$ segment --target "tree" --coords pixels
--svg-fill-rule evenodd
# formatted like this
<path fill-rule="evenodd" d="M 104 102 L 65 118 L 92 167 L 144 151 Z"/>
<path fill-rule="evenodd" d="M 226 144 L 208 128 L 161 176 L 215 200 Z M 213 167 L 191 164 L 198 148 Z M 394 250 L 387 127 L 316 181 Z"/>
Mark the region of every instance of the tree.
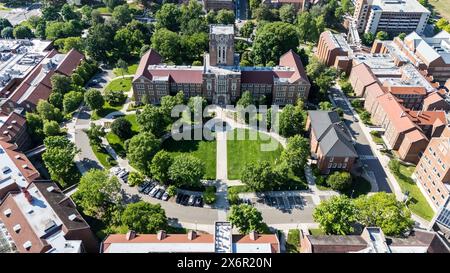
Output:
<path fill-rule="evenodd" d="M 52 92 L 49 97 L 48 102 L 58 109 L 62 109 L 63 103 L 63 95 L 60 93 L 56 92 Z"/>
<path fill-rule="evenodd" d="M 295 7 L 291 4 L 284 4 L 279 10 L 280 15 L 280 19 L 284 22 L 292 24 L 295 22 L 296 18 L 296 12 Z"/>
<path fill-rule="evenodd" d="M 119 90 L 109 89 L 104 91 L 104 98 L 109 104 L 114 106 L 123 104 L 127 97 L 123 90 Z"/>
<path fill-rule="evenodd" d="M 177 5 L 172 3 L 167 3 L 162 5 L 160 9 L 157 11 L 155 16 L 157 29 L 164 28 L 169 30 L 175 32 L 179 31 L 180 26 L 180 22 L 181 12 Z"/>
<path fill-rule="evenodd" d="M 150 171 L 153 177 L 158 181 L 164 184 L 168 183 L 169 177 L 169 169 L 173 162 L 173 158 L 172 158 L 171 154 L 164 150 L 161 150 L 156 153 L 151 162 L 150 169 Z"/>
<path fill-rule="evenodd" d="M 67 183 L 73 179 L 74 158 L 78 151 L 73 143 L 64 136 L 50 136 L 43 140 L 46 147 L 46 151 L 42 155 L 42 159 L 50 174 L 52 180 L 59 182 L 63 187 L 67 185 Z"/>
<path fill-rule="evenodd" d="M 42 9 L 41 8 L 42 15 L 42 19 L 44 22 L 55 21 L 59 20 L 60 18 L 59 9 L 57 6 L 51 5 L 44 5 Z"/>
<path fill-rule="evenodd" d="M 220 24 L 226 24 L 224 25 L 230 24 L 234 24 L 235 18 L 234 12 L 230 10 L 224 9 L 222 9 L 218 11 L 216 18 L 217 23 Z"/>
<path fill-rule="evenodd" d="M 81 16 L 80 15 L 80 14 L 74 11 L 73 6 L 72 6 L 68 4 L 64 4 L 61 9 L 61 14 L 65 22 L 66 21 L 72 20 L 76 19 L 79 20 Z"/>
<path fill-rule="evenodd" d="M 105 136 L 106 134 L 105 130 L 101 125 L 97 125 L 91 122 L 90 127 L 87 131 L 86 129 L 86 133 L 89 139 L 91 145 L 95 145 L 99 146 L 102 142 L 101 138 Z"/>
<path fill-rule="evenodd" d="M 145 177 L 142 173 L 138 172 L 131 171 L 128 177 L 128 184 L 133 187 L 134 186 L 138 186 L 143 184 L 144 182 Z"/>
<path fill-rule="evenodd" d="M 122 5 L 126 4 L 126 1 L 124 0 L 103 0 L 103 3 L 107 6 L 109 10 L 113 10 L 116 7 L 120 5 Z"/>
<path fill-rule="evenodd" d="M 108 52 L 114 48 L 114 34 L 115 32 L 111 26 L 107 24 L 97 24 L 90 28 L 85 41 L 85 47 L 87 55 L 97 61 L 105 62 L 109 59 Z"/>
<path fill-rule="evenodd" d="M 182 62 L 190 63 L 194 61 L 198 61 L 202 60 L 204 52 L 206 52 L 208 48 L 208 44 L 209 38 L 207 34 L 203 32 L 199 33 L 195 33 L 190 35 L 181 35 L 181 46 L 183 53 L 181 56 Z"/>
<path fill-rule="evenodd" d="M 439 19 L 435 24 L 435 28 L 437 28 L 437 30 L 442 31 L 440 30 L 445 30 L 449 24 L 449 21 L 443 17 Z"/>
<path fill-rule="evenodd" d="M 343 191 L 347 189 L 351 186 L 352 182 L 352 178 L 349 172 L 343 171 L 339 172 L 335 172 L 328 176 L 327 179 L 327 184 L 334 190 L 339 191 Z"/>
<path fill-rule="evenodd" d="M 291 170 L 298 176 L 302 174 L 308 158 L 310 153 L 309 146 L 309 140 L 305 138 L 300 135 L 296 135 L 289 138 L 287 144 L 286 149 L 284 149 L 281 155 L 281 160 L 286 162 Z"/>
<path fill-rule="evenodd" d="M 274 172 L 273 172 L 271 164 L 267 161 L 263 161 L 258 163 L 258 164 L 251 162 L 245 164 L 241 173 L 241 181 L 251 189 L 258 192 L 272 189 L 275 178 Z"/>
<path fill-rule="evenodd" d="M 43 121 L 39 114 L 34 113 L 26 112 L 26 118 L 27 128 L 29 133 L 35 141 L 39 142 L 44 138 L 43 125 Z"/>
<path fill-rule="evenodd" d="M 132 21 L 132 13 L 128 6 L 129 5 L 121 5 L 115 7 L 112 13 L 112 20 L 120 26 L 123 26 Z"/>
<path fill-rule="evenodd" d="M 375 35 L 374 34 L 370 32 L 365 32 L 362 38 L 362 40 L 361 38 L 363 44 L 367 46 L 371 46 L 373 43 L 375 39 Z"/>
<path fill-rule="evenodd" d="M 323 101 L 319 103 L 319 106 L 320 110 L 330 110 L 334 107 L 333 106 L 329 101 Z"/>
<path fill-rule="evenodd" d="M 60 128 L 58 122 L 54 121 L 46 121 L 48 120 L 44 121 L 43 131 L 46 136 L 55 136 L 60 134 Z"/>
<path fill-rule="evenodd" d="M 121 71 L 122 77 L 123 79 L 124 77 L 124 73 L 126 73 L 128 69 L 128 64 L 124 60 L 120 59 L 117 61 L 116 68 Z"/>
<path fill-rule="evenodd" d="M 132 203 L 128 204 L 123 212 L 121 217 L 122 223 L 128 227 L 128 229 L 132 230 L 138 233 L 149 234 L 153 233 L 157 233 L 159 230 L 163 230 L 167 228 L 167 218 L 163 209 L 160 204 L 151 204 L 144 201 L 138 201 L 140 202 Z"/>
<path fill-rule="evenodd" d="M 57 92 L 63 94 L 64 94 L 71 90 L 71 87 L 72 83 L 71 78 L 61 74 L 55 73 L 51 78 L 51 82 L 52 90 L 53 92 Z"/>
<path fill-rule="evenodd" d="M 131 137 L 132 135 L 132 131 L 131 129 L 132 125 L 130 121 L 123 117 L 121 117 L 114 120 L 111 125 L 111 131 L 115 134 L 120 138 L 123 139 L 127 139 Z"/>
<path fill-rule="evenodd" d="M 180 56 L 181 46 L 179 37 L 176 33 L 164 28 L 160 28 L 153 34 L 151 39 L 152 43 L 152 46 L 166 61 L 175 63 L 176 64 L 181 62 Z"/>
<path fill-rule="evenodd" d="M 264 4 L 260 4 L 259 7 L 252 11 L 252 17 L 256 19 L 258 21 L 274 21 L 275 18 L 274 18 L 273 14 L 270 9 L 268 5 Z"/>
<path fill-rule="evenodd" d="M 150 132 L 156 136 L 161 137 L 166 132 L 166 128 L 170 121 L 166 114 L 162 111 L 161 107 L 156 107 L 149 104 L 144 106 L 143 110 L 137 116 L 137 122 L 141 130 L 141 131 Z"/>
<path fill-rule="evenodd" d="M 169 185 L 166 191 L 170 197 L 175 196 L 177 193 L 177 189 L 174 185 L 170 185 L 170 187 Z"/>
<path fill-rule="evenodd" d="M 350 199 L 344 195 L 334 196 L 327 200 L 321 202 L 315 209 L 313 213 L 313 217 L 314 221 L 319 223 L 320 228 L 326 233 L 329 234 L 346 235 L 354 231 L 354 225 L 357 221 L 356 212 L 357 211 L 355 206 L 351 199 Z"/>
<path fill-rule="evenodd" d="M 263 221 L 262 213 L 250 205 L 246 204 L 241 204 L 239 205 L 232 205 L 230 211 L 230 215 L 229 213 L 228 219 L 234 227 L 238 227 L 240 234 L 247 234 L 253 231 L 263 233 L 267 232 L 267 225 Z"/>
<path fill-rule="evenodd" d="M 6 28 L 9 27 L 13 27 L 9 20 L 5 18 L 0 18 L 0 31 L 1 31 Z"/>
<path fill-rule="evenodd" d="M 84 99 L 86 103 L 91 109 L 95 111 L 100 109 L 103 107 L 104 103 L 104 99 L 100 91 L 96 89 L 89 89 L 86 93 L 85 92 Z"/>
<path fill-rule="evenodd" d="M 69 37 L 65 38 L 59 39 L 55 41 L 55 45 L 57 45 L 61 52 L 66 53 L 70 51 L 72 49 L 74 49 L 81 52 L 82 51 L 84 50 L 84 42 L 81 37 Z"/>
<path fill-rule="evenodd" d="M 403 33 L 401 33 L 397 36 L 403 41 L 404 39 L 407 35 L 408 34 L 401 32 Z"/>
<path fill-rule="evenodd" d="M 14 32 L 12 27 L 6 27 L 1 30 L 1 37 L 5 39 L 10 39 L 14 37 Z"/>
<path fill-rule="evenodd" d="M 183 91 L 179 91 L 175 96 L 163 96 L 161 99 L 161 110 L 167 117 L 171 117 L 171 112 L 174 107 L 178 105 L 184 105 L 185 103 L 185 97 Z"/>
<path fill-rule="evenodd" d="M 254 63 L 261 64 L 265 64 L 270 61 L 277 62 L 282 55 L 291 49 L 296 49 L 299 44 L 297 32 L 296 28 L 290 24 L 282 22 L 275 22 L 271 23 L 267 23 L 258 29 L 253 44 Z"/>
<path fill-rule="evenodd" d="M 303 132 L 304 126 L 304 110 L 299 107 L 288 104 L 283 109 L 279 116 L 279 132 L 282 136 L 286 137 L 290 137 Z"/>
<path fill-rule="evenodd" d="M 62 101 L 64 113 L 70 113 L 76 110 L 83 100 L 83 94 L 80 92 L 74 91 L 70 91 L 64 95 L 63 102 Z"/>
<path fill-rule="evenodd" d="M 53 105 L 48 102 L 44 100 L 39 100 L 36 109 L 37 112 L 43 120 L 51 120 L 60 121 L 62 118 L 62 116 L 59 109 L 54 107 Z"/>
<path fill-rule="evenodd" d="M 248 91 L 244 91 L 241 96 L 241 98 L 237 101 L 237 105 L 242 106 L 244 108 L 248 107 L 249 106 L 254 104 L 254 102 L 252 94 Z"/>
<path fill-rule="evenodd" d="M 73 199 L 79 206 L 83 208 L 83 213 L 89 216 L 100 216 L 100 218 L 104 217 L 107 210 L 113 204 L 120 202 L 120 190 L 121 186 L 117 176 L 112 176 L 110 177 L 107 171 L 95 169 L 91 169 L 82 176 L 76 192 L 72 195 Z"/>
<path fill-rule="evenodd" d="M 179 155 L 173 159 L 173 162 L 169 169 L 169 178 L 173 181 L 175 186 L 179 187 L 183 186 L 198 187 L 201 185 L 200 179 L 202 179 L 205 174 L 205 166 L 203 162 L 199 159 L 193 156 L 189 155 Z"/>
<path fill-rule="evenodd" d="M 160 140 L 155 137 L 154 135 L 147 131 L 143 132 L 134 136 L 130 139 L 125 142 L 125 145 L 127 153 L 127 157 L 131 165 L 135 167 L 139 170 L 145 174 L 150 174 L 150 164 L 149 164 L 154 156 L 158 151 L 160 147 Z"/>
<path fill-rule="evenodd" d="M 34 37 L 32 30 L 28 27 L 23 25 L 17 25 L 13 30 L 13 34 L 16 39 L 30 39 Z"/>
<path fill-rule="evenodd" d="M 322 16 L 314 17 L 312 13 L 311 13 L 307 11 L 303 12 L 299 15 L 297 23 L 299 31 L 299 39 L 305 42 L 316 42 L 318 39 L 320 34 L 323 30 L 324 26 L 324 17 Z"/>
<path fill-rule="evenodd" d="M 197 113 L 197 114 L 201 115 L 203 114 L 203 110 L 207 107 L 207 101 L 204 97 L 200 96 L 193 96 L 195 97 L 190 97 L 188 101 L 188 106 L 192 114 L 193 113 Z M 197 112 L 197 111 L 201 111 L 198 114 Z"/>
<path fill-rule="evenodd" d="M 358 221 L 362 224 L 369 227 L 374 226 L 380 227 L 387 236 L 400 236 L 412 228 L 415 222 L 411 218 L 411 213 L 404 203 L 397 201 L 395 195 L 383 192 L 379 192 L 369 196 L 362 196 L 355 200 L 355 204 L 358 212 L 357 215 Z"/>
<path fill-rule="evenodd" d="M 252 35 L 255 27 L 255 23 L 253 21 L 247 20 L 249 21 L 246 21 L 240 30 L 241 36 L 242 36 L 246 38 L 251 38 Z"/>
<path fill-rule="evenodd" d="M 381 40 L 388 40 L 389 38 L 389 36 L 387 32 L 383 31 L 379 31 L 376 35 L 376 39 Z"/>

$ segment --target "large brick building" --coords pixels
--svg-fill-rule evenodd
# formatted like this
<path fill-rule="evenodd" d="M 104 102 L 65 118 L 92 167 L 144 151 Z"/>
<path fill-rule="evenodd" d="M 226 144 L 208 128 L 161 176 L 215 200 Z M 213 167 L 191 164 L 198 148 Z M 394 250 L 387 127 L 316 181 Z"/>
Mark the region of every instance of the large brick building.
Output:
<path fill-rule="evenodd" d="M 210 25 L 210 37 L 209 54 L 205 54 L 203 66 L 183 66 L 163 64 L 163 58 L 152 49 L 143 55 L 132 83 L 134 95 L 137 102 L 141 102 L 144 94 L 148 96 L 149 101 L 154 104 L 158 104 L 163 96 L 174 94 L 182 90 L 187 97 L 196 96 L 204 96 L 210 103 L 225 105 L 236 101 L 244 91 L 249 91 L 256 99 L 264 95 L 272 99 L 273 104 L 282 105 L 295 103 L 298 98 L 307 99 L 311 86 L 299 56 L 291 50 L 280 57 L 279 65 L 274 67 L 244 67 L 237 65 L 238 59 L 234 51 L 234 26 Z"/>
<path fill-rule="evenodd" d="M 332 111 L 308 111 L 308 118 L 306 124 L 306 128 L 310 133 L 310 148 L 312 157 L 317 160 L 317 166 L 321 173 L 327 174 L 336 170 L 343 170 L 350 171 L 358 155 L 354 147 L 350 136 L 346 130 L 337 113 Z"/>

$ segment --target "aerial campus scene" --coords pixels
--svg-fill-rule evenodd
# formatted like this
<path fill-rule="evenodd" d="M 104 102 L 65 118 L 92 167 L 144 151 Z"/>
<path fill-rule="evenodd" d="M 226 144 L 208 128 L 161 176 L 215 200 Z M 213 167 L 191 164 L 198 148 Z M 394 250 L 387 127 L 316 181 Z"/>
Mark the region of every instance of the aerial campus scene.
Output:
<path fill-rule="evenodd" d="M 450 0 L 70 0 L 0 0 L 0 256 L 9 253 L 205 253 L 273 253 L 295 253 L 299 257 L 305 253 L 450 253 Z"/>

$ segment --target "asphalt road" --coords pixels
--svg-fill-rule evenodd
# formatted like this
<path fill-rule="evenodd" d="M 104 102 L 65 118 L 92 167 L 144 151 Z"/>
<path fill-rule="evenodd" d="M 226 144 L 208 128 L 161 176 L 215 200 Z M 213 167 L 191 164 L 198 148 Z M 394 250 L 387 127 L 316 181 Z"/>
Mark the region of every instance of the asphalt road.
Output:
<path fill-rule="evenodd" d="M 344 121 L 348 128 L 350 132 L 356 141 L 355 148 L 360 158 L 359 160 L 365 165 L 367 165 L 367 169 L 373 172 L 376 179 L 378 185 L 379 191 L 392 192 L 391 188 L 389 185 L 387 176 L 385 171 L 380 162 L 376 157 L 372 151 L 370 147 L 369 142 L 362 131 L 359 122 L 353 121 L 353 116 L 351 110 L 342 96 L 343 96 L 342 91 L 332 88 L 330 92 L 336 105 L 341 108 L 344 112 Z"/>

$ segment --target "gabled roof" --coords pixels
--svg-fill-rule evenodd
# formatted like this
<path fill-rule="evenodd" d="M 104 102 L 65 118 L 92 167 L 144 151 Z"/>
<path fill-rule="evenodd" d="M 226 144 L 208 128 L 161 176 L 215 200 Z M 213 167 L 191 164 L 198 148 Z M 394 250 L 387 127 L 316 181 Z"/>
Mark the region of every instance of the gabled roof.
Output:
<path fill-rule="evenodd" d="M 133 81 L 137 79 L 142 76 L 149 78 L 151 78 L 151 74 L 150 76 L 148 69 L 148 66 L 154 64 L 160 64 L 162 61 L 162 57 L 155 50 L 151 49 L 150 49 L 142 56 L 139 64 L 134 77 Z"/>
<path fill-rule="evenodd" d="M 65 56 L 61 63 L 57 66 L 56 71 L 64 75 L 69 76 L 71 75 L 78 66 L 84 59 L 84 55 L 75 49 L 71 49 Z"/>
<path fill-rule="evenodd" d="M 357 157 L 357 153 L 351 141 L 350 137 L 346 131 L 337 113 L 332 111 L 308 111 L 310 117 L 312 130 L 313 130 L 319 144 L 320 149 L 326 156 L 335 157 Z"/>
<path fill-rule="evenodd" d="M 280 57 L 279 64 L 281 66 L 285 66 L 293 68 L 295 71 L 290 78 L 290 82 L 294 82 L 300 80 L 304 81 L 308 83 L 309 83 L 309 81 L 305 71 L 302 63 L 298 54 L 297 54 L 291 49 Z"/>

